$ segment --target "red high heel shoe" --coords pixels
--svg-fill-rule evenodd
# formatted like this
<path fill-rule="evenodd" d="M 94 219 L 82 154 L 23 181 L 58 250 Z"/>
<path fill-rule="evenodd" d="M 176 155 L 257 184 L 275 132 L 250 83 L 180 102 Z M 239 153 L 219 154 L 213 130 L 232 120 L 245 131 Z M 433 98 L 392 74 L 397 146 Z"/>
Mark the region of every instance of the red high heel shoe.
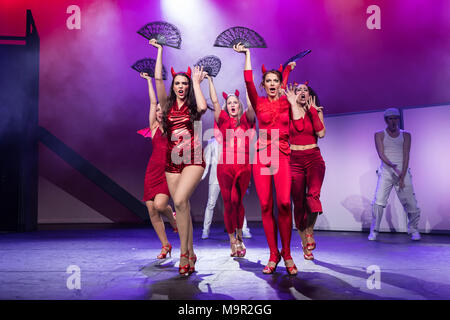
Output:
<path fill-rule="evenodd" d="M 246 253 L 246 248 L 242 240 L 242 238 L 238 237 L 237 240 L 238 242 L 239 240 L 239 244 L 237 244 L 237 252 L 237 256 L 240 257 L 245 257 Z M 243 250 L 239 250 L 238 248 L 240 248 Z"/>
<path fill-rule="evenodd" d="M 281 261 L 281 257 L 279 254 L 276 259 L 278 260 L 276 261 L 274 261 L 269 259 L 269 262 L 273 262 L 276 264 L 273 267 L 268 265 L 265 266 L 262 272 L 265 274 L 273 274 L 275 271 L 279 262 Z"/>
<path fill-rule="evenodd" d="M 180 261 L 179 270 L 179 274 L 182 275 L 186 276 L 190 274 L 189 272 L 190 268 L 189 261 L 186 265 L 182 266 L 181 265 L 181 258 L 184 257 L 188 259 L 189 259 L 189 251 L 188 251 L 184 254 L 180 254 Z"/>
<path fill-rule="evenodd" d="M 304 255 L 303 255 L 305 260 L 314 260 L 314 256 L 311 251 L 309 254 L 305 253 L 305 249 L 308 250 L 307 246 L 306 248 L 303 248 Z"/>
<path fill-rule="evenodd" d="M 289 275 L 297 275 L 298 271 L 298 270 L 291 256 L 290 255 L 286 257 L 285 257 L 283 249 L 281 252 L 281 256 L 282 256 L 285 262 L 285 266 L 286 270 Z M 286 264 L 287 259 L 288 260 L 291 260 L 293 264 L 292 266 L 288 267 Z"/>
<path fill-rule="evenodd" d="M 157 259 L 165 259 L 168 253 L 171 258 L 171 255 L 172 247 L 170 243 L 167 245 L 162 246 L 161 252 L 157 257 Z"/>
<path fill-rule="evenodd" d="M 189 268 L 189 274 L 191 274 L 195 272 L 195 264 L 197 260 L 197 255 L 196 257 L 195 253 L 193 257 L 189 257 L 189 260 L 192 260 L 194 264 L 194 266 Z"/>
<path fill-rule="evenodd" d="M 308 238 L 314 238 L 312 234 L 307 234 L 305 235 L 307 242 L 307 249 L 311 251 L 315 249 L 316 247 L 316 243 L 313 239 L 313 242 L 312 243 L 308 242 Z"/>

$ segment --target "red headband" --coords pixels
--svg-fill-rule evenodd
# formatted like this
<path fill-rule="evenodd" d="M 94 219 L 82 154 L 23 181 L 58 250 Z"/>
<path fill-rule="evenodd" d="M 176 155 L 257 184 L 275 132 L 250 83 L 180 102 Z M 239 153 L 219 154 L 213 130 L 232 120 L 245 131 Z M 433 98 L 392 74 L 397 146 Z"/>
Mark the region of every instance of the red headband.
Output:
<path fill-rule="evenodd" d="M 225 100 L 227 100 L 229 95 L 227 93 L 223 92 L 222 93 L 222 94 Z M 234 95 L 237 97 L 239 97 L 239 93 L 240 94 L 238 90 L 236 88 Z"/>
<path fill-rule="evenodd" d="M 191 68 L 188 66 L 187 72 L 180 72 L 176 73 L 173 68 L 174 67 L 171 67 L 171 71 L 173 78 L 177 75 L 180 74 L 184 74 L 188 76 L 190 79 L 191 75 Z"/>
<path fill-rule="evenodd" d="M 264 75 L 267 71 L 267 70 L 264 65 L 263 63 L 262 67 L 262 71 Z M 280 66 L 278 70 L 281 74 L 283 71 L 283 67 L 280 63 Z"/>

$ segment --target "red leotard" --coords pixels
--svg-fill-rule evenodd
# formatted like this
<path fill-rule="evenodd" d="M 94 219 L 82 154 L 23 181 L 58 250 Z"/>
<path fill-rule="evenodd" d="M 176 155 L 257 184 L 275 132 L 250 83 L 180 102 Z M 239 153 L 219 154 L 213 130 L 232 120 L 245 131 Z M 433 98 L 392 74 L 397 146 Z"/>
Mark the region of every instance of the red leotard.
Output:
<path fill-rule="evenodd" d="M 281 254 L 285 260 L 292 259 L 290 255 L 290 244 L 292 228 L 292 220 L 290 200 L 291 178 L 289 163 L 289 158 L 290 150 L 288 142 L 289 134 L 289 115 L 290 105 L 285 96 L 281 96 L 278 100 L 271 101 L 266 97 L 259 97 L 254 84 L 251 70 L 244 70 L 244 77 L 250 101 L 255 111 L 259 124 L 260 133 L 258 143 L 258 150 L 256 162 L 253 166 L 253 174 L 262 212 L 262 218 L 264 229 L 270 250 L 270 261 L 277 262 L 280 254 L 278 251 L 277 236 L 279 228 L 282 245 L 282 250 Z M 272 182 L 271 176 L 273 176 L 275 185 L 278 211 L 278 228 L 273 213 Z M 264 164 L 260 155 L 262 150 L 267 149 L 267 153 L 271 160 L 270 164 Z M 287 83 L 287 79 L 291 69 L 289 65 L 283 72 L 283 86 Z M 275 167 L 270 176 L 262 170 L 267 169 L 269 165 Z M 272 155 L 269 146 L 275 144 L 277 155 Z M 280 138 L 273 140 L 274 134 L 274 129 L 278 130 Z"/>
<path fill-rule="evenodd" d="M 203 152 L 201 142 L 201 137 L 195 137 L 194 126 L 190 119 L 190 112 L 188 107 L 185 102 L 181 107 L 178 107 L 176 100 L 167 115 L 167 126 L 168 130 L 167 134 L 168 140 L 168 145 L 165 170 L 166 172 L 175 173 L 181 173 L 184 167 L 191 165 L 198 165 L 205 168 L 206 164 L 203 158 Z"/>
<path fill-rule="evenodd" d="M 225 208 L 224 215 L 225 225 L 228 233 L 232 234 L 238 229 L 242 229 L 244 220 L 245 210 L 243 204 L 243 198 L 248 187 L 251 177 L 251 169 L 249 157 L 249 142 L 254 135 L 254 131 L 246 131 L 254 128 L 254 123 L 249 123 L 245 112 L 241 117 L 237 127 L 237 120 L 231 117 L 222 109 L 218 121 L 218 127 L 222 135 L 222 151 L 217 169 L 217 176 Z M 232 138 L 231 131 L 236 135 L 233 139 L 227 139 L 227 130 L 230 130 L 228 136 Z M 245 138 L 244 133 L 249 134 L 249 138 Z"/>

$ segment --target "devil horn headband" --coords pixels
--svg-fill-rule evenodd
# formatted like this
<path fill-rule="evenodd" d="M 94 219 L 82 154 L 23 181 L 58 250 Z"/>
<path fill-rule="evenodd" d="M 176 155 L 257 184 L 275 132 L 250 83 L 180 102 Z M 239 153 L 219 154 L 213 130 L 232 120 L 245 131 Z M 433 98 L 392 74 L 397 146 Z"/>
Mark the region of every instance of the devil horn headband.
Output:
<path fill-rule="evenodd" d="M 172 66 L 171 68 L 171 72 L 173 77 L 174 77 L 179 74 L 186 74 L 190 79 L 191 75 L 191 68 L 188 66 L 187 72 L 180 72 L 176 73 L 173 68 Z"/>

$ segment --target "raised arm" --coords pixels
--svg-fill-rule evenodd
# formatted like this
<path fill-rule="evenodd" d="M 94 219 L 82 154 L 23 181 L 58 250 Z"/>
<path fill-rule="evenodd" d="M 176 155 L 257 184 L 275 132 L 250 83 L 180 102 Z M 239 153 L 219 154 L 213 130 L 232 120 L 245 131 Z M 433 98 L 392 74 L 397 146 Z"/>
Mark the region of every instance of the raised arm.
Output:
<path fill-rule="evenodd" d="M 252 106 L 254 111 L 256 111 L 258 96 L 255 85 L 254 85 L 252 69 L 251 62 L 251 57 L 250 50 L 243 45 L 239 43 L 235 45 L 234 44 L 233 48 L 236 52 L 241 53 L 245 53 L 244 79 L 246 84 L 247 91 L 248 97 L 250 101 L 250 105 Z"/>
<path fill-rule="evenodd" d="M 148 43 L 158 49 L 155 68 L 155 83 L 157 96 L 161 106 L 163 109 L 166 105 L 167 99 L 167 95 L 162 75 L 163 66 L 162 61 L 162 47 L 161 45 L 157 43 L 156 39 L 151 39 Z"/>
<path fill-rule="evenodd" d="M 194 92 L 197 106 L 197 111 L 202 114 L 207 110 L 207 104 L 203 94 L 201 90 L 200 84 L 206 75 L 206 72 L 203 72 L 203 67 L 196 66 L 193 73 L 192 77 L 193 87 Z"/>
<path fill-rule="evenodd" d="M 300 132 L 304 130 L 304 120 L 305 112 L 303 108 L 299 106 L 298 107 L 297 100 L 298 98 L 301 93 L 300 90 L 296 95 L 291 83 L 284 91 L 284 92 L 291 107 L 292 116 L 291 120 L 293 124 L 295 129 Z"/>
<path fill-rule="evenodd" d="M 325 135 L 325 128 L 322 109 L 324 108 L 322 107 L 317 107 L 316 103 L 315 96 L 314 97 L 310 97 L 308 103 L 308 112 L 311 118 L 313 126 L 313 128 L 316 134 L 319 138 L 323 138 Z"/>
<path fill-rule="evenodd" d="M 149 118 L 149 128 L 153 131 L 154 127 L 159 125 L 159 122 L 157 121 L 156 114 L 157 99 L 154 91 L 152 81 L 150 75 L 149 77 L 147 73 L 140 73 L 141 77 L 147 80 L 149 96 L 150 101 Z"/>
<path fill-rule="evenodd" d="M 251 124 L 253 125 L 255 122 L 255 112 L 251 103 L 248 93 L 247 89 L 246 91 L 247 109 L 246 113 L 247 121 Z"/>
<path fill-rule="evenodd" d="M 218 123 L 220 114 L 222 110 L 220 105 L 218 99 L 214 84 L 213 83 L 212 77 L 211 77 L 208 75 L 206 75 L 207 80 L 208 78 L 209 86 L 209 90 L 210 98 L 213 104 L 214 110 L 214 118 L 217 123 Z"/>
<path fill-rule="evenodd" d="M 287 86 L 289 75 L 292 70 L 294 70 L 295 66 L 296 66 L 296 62 L 290 62 L 283 71 L 282 76 L 282 83 L 281 88 L 285 89 Z"/>

